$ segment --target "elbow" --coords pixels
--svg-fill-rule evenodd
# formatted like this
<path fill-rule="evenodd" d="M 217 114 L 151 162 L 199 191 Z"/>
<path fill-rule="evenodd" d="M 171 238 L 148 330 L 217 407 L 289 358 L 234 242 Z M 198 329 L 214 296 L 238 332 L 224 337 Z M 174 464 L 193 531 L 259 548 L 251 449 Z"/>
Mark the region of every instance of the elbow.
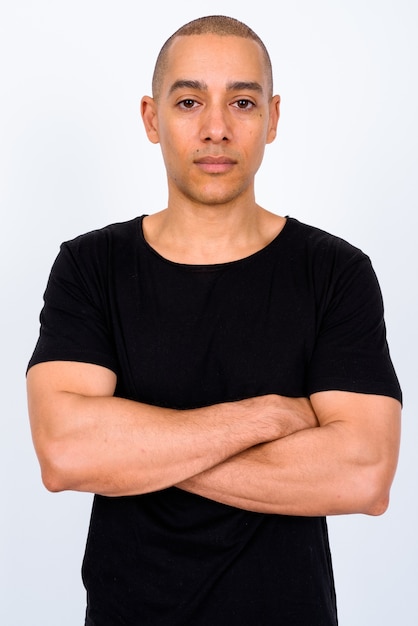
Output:
<path fill-rule="evenodd" d="M 32 428 L 32 439 L 35 451 L 41 471 L 41 479 L 44 486 L 49 492 L 56 493 L 71 489 L 70 483 L 71 475 L 74 473 L 76 465 L 74 452 L 71 451 L 70 445 L 66 439 L 58 435 L 49 428 L 43 427 Z"/>
<path fill-rule="evenodd" d="M 64 486 L 62 481 L 60 481 L 56 475 L 42 471 L 42 480 L 43 484 L 48 491 L 52 493 L 58 493 L 66 490 Z"/>
<path fill-rule="evenodd" d="M 352 511 L 372 516 L 379 516 L 385 513 L 389 507 L 390 499 L 390 493 L 397 466 L 397 453 L 394 451 L 386 450 L 372 456 L 368 455 L 357 456 L 355 467 L 352 474 L 353 481 L 352 486 L 352 492 L 354 496 L 353 508 L 357 507 L 357 511 Z"/>
<path fill-rule="evenodd" d="M 378 516 L 382 515 L 387 511 L 389 504 L 389 494 L 377 497 L 370 500 L 365 508 L 364 513 L 371 516 Z"/>
<path fill-rule="evenodd" d="M 56 493 L 64 491 L 69 489 L 65 476 L 50 460 L 41 462 L 41 472 L 42 482 L 46 489 L 52 493 Z"/>
<path fill-rule="evenodd" d="M 360 512 L 372 516 L 379 516 L 385 513 L 389 507 L 390 495 L 390 489 L 392 480 L 388 478 L 387 473 L 373 469 L 365 480 L 363 476 L 362 502 Z"/>
<path fill-rule="evenodd" d="M 55 467 L 50 463 L 41 463 L 41 472 L 42 482 L 45 487 L 49 492 L 53 493 L 57 493 L 68 490 L 69 488 L 65 479 L 65 476 Z"/>
<path fill-rule="evenodd" d="M 71 473 L 71 466 L 66 460 L 68 455 L 58 446 L 50 444 L 42 449 L 37 451 L 40 465 L 42 482 L 46 489 L 52 493 L 56 493 L 68 490 L 72 488 L 72 475 L 74 468 Z"/>

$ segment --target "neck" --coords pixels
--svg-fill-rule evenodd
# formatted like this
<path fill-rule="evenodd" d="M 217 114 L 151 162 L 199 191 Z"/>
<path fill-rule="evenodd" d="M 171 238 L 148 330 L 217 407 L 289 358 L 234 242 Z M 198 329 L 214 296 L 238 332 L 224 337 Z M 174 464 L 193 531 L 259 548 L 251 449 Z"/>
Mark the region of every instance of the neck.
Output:
<path fill-rule="evenodd" d="M 189 264 L 211 264 L 228 262 L 244 258 L 260 250 L 276 237 L 285 223 L 284 219 L 265 210 L 255 203 L 250 207 L 239 210 L 222 206 L 205 207 L 197 209 L 171 207 L 145 218 L 143 225 L 145 240 L 162 256 L 175 262 Z"/>

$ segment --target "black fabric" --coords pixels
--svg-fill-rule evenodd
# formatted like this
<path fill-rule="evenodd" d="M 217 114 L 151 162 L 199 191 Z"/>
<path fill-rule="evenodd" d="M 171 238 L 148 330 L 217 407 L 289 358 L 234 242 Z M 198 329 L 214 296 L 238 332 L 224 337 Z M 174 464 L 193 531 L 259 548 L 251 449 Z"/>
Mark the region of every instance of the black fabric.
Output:
<path fill-rule="evenodd" d="M 149 247 L 142 235 L 141 218 L 89 233 L 63 245 L 52 270 L 45 295 L 40 337 L 29 365 L 49 360 L 69 360 L 94 363 L 112 369 L 117 375 L 117 395 L 148 403 L 175 408 L 189 408 L 270 393 L 296 397 L 331 389 L 402 397 L 387 347 L 380 290 L 368 257 L 344 241 L 289 217 L 282 232 L 270 245 L 250 257 L 230 263 L 205 266 L 182 265 L 165 260 Z M 335 625 L 337 621 L 333 578 L 325 519 L 258 514 L 227 506 L 173 488 L 135 497 L 110 498 L 95 496 L 82 574 L 88 593 L 87 626 L 139 625 L 178 626 L 212 626 Z"/>

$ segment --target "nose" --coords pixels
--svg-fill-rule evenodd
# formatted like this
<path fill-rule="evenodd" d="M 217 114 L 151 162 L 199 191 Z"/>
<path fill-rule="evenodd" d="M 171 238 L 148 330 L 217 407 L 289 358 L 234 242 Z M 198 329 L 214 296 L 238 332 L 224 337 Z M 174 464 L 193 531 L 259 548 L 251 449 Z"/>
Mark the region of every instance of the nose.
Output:
<path fill-rule="evenodd" d="M 216 143 L 221 143 L 225 141 L 230 141 L 232 133 L 228 117 L 228 111 L 223 108 L 224 107 L 213 105 L 208 105 L 202 115 L 201 136 L 202 141 Z"/>

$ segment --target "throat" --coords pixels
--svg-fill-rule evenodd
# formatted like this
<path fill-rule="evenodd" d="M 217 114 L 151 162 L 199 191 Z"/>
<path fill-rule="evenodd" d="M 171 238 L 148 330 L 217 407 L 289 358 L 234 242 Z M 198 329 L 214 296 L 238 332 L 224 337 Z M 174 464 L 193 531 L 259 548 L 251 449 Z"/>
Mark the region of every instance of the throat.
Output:
<path fill-rule="evenodd" d="M 164 218 L 163 212 L 145 217 L 143 221 L 143 232 L 144 238 L 148 245 L 163 258 L 172 262 L 191 265 L 201 265 L 220 264 L 237 261 L 253 255 L 264 248 L 276 238 L 283 228 L 286 221 L 283 217 L 272 214 L 265 211 L 264 220 L 236 227 L 227 227 L 227 225 L 195 223 L 192 228 L 181 226 L 175 222 L 167 223 Z"/>

